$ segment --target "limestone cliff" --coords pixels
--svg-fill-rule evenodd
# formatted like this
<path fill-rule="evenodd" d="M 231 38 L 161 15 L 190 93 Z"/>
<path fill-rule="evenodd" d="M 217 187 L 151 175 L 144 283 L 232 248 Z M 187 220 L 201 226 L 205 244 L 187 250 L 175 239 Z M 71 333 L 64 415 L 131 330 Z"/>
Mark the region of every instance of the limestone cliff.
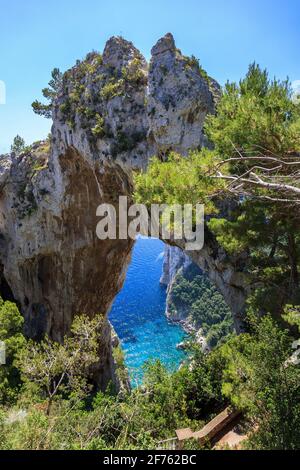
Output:
<path fill-rule="evenodd" d="M 163 270 L 161 278 L 160 283 L 166 286 L 168 291 L 171 286 L 173 280 L 180 268 L 188 266 L 191 262 L 190 258 L 184 253 L 181 249 L 174 246 L 165 245 L 163 266 Z"/>
<path fill-rule="evenodd" d="M 98 312 L 106 313 L 123 282 L 132 247 L 131 240 L 98 240 L 96 236 L 96 207 L 103 202 L 117 204 L 119 195 L 132 196 L 131 171 L 146 168 L 149 158 L 156 153 L 163 158 L 168 151 L 173 149 L 183 154 L 207 143 L 203 130 L 205 114 L 213 112 L 219 88 L 215 81 L 207 77 L 196 61 L 183 56 L 176 47 L 172 35 L 168 34 L 158 42 L 152 50 L 152 57 L 149 65 L 133 44 L 121 38 L 113 37 L 107 42 L 103 54 L 92 53 L 64 74 L 59 92 L 53 104 L 53 124 L 50 142 L 37 143 L 20 155 L 6 155 L 0 157 L 0 285 L 5 287 L 1 294 L 13 297 L 18 303 L 25 317 L 27 334 L 35 339 L 47 334 L 59 341 L 69 329 L 73 317 L 77 312 L 92 315 Z M 231 263 L 210 236 L 202 253 L 192 253 L 193 260 L 206 270 L 224 294 L 236 317 L 242 312 L 245 295 L 243 264 Z M 104 386 L 113 375 L 113 363 L 111 351 L 110 327 L 108 322 L 103 331 L 100 362 L 99 385 Z"/>
<path fill-rule="evenodd" d="M 184 322 L 187 318 L 189 314 L 188 310 L 180 308 L 182 306 L 178 306 L 175 311 L 170 311 L 170 304 L 172 296 L 173 286 L 177 275 L 184 270 L 186 270 L 192 263 L 191 259 L 178 247 L 166 245 L 165 247 L 164 256 L 163 269 L 162 276 L 160 280 L 161 285 L 166 285 L 167 289 L 166 308 L 165 313 L 167 317 L 172 321 L 177 322 Z"/>
<path fill-rule="evenodd" d="M 186 332 L 195 334 L 195 339 L 202 347 L 204 352 L 214 347 L 228 335 L 232 333 L 233 327 L 232 315 L 222 296 L 205 274 L 183 251 L 176 247 L 166 245 L 165 249 L 162 278 L 161 283 L 167 285 L 166 309 L 165 314 L 170 321 L 180 324 Z M 185 343 L 181 343 L 180 347 L 185 347 Z"/>

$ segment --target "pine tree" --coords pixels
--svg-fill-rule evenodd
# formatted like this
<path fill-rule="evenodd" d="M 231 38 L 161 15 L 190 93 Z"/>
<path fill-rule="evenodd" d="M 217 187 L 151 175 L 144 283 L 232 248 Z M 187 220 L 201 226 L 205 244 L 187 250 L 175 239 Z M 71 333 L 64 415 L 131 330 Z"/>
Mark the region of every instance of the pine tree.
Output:
<path fill-rule="evenodd" d="M 49 87 L 43 89 L 42 92 L 43 95 L 49 103 L 48 104 L 44 104 L 37 100 L 35 100 L 32 104 L 33 111 L 37 114 L 42 116 L 46 118 L 52 118 L 52 106 L 55 99 L 59 91 L 62 84 L 62 74 L 58 68 L 54 68 L 51 74 L 52 77 L 49 83 Z"/>
<path fill-rule="evenodd" d="M 14 138 L 13 143 L 11 146 L 11 152 L 13 152 L 17 155 L 19 155 L 25 148 L 25 140 L 20 136 L 18 135 Z"/>

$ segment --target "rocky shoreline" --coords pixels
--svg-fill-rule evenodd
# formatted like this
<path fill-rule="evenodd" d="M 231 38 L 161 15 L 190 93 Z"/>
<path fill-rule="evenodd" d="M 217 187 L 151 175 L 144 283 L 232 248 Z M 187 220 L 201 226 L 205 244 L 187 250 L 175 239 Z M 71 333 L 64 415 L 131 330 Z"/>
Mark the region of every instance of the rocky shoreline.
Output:
<path fill-rule="evenodd" d="M 183 350 L 187 348 L 187 344 L 190 340 L 192 337 L 196 343 L 197 344 L 201 346 L 203 352 L 209 352 L 210 350 L 205 337 L 202 332 L 202 328 L 198 329 L 187 319 L 185 320 L 181 320 L 177 321 L 173 320 L 168 320 L 172 323 L 178 325 L 184 330 L 187 335 L 187 340 L 182 342 L 177 345 L 177 349 L 183 349 Z"/>

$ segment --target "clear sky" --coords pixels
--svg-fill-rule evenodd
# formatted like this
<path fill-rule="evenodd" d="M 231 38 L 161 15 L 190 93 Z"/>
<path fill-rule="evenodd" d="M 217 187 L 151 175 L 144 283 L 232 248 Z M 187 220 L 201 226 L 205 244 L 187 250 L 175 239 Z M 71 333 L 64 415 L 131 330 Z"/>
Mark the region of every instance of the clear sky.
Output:
<path fill-rule="evenodd" d="M 46 136 L 52 123 L 33 114 L 30 106 L 33 100 L 41 97 L 40 90 L 48 84 L 51 70 L 57 65 L 63 72 L 93 49 L 102 51 L 106 40 L 113 35 L 121 35 L 135 44 L 148 59 L 153 44 L 168 31 L 173 33 L 178 47 L 187 55 L 194 54 L 208 72 L 222 84 L 228 79 L 237 81 L 246 71 L 249 63 L 255 60 L 270 71 L 271 76 L 300 80 L 300 0 L 105 0 L 0 0 L 0 80 L 5 81 L 7 92 L 6 105 L 0 105 L 0 153 L 8 150 L 14 136 L 19 133 L 30 143 Z"/>

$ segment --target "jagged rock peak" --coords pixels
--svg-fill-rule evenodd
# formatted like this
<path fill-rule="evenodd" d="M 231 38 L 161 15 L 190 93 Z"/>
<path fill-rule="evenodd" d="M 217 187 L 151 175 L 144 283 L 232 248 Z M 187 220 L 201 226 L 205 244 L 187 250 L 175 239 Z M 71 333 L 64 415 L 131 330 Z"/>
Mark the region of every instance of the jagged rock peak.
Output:
<path fill-rule="evenodd" d="M 128 62 L 135 58 L 139 58 L 142 62 L 146 62 L 144 58 L 138 49 L 134 46 L 132 42 L 128 41 L 122 37 L 118 36 L 112 36 L 107 42 L 104 49 L 103 56 L 103 64 L 112 67 L 119 69 L 128 64 Z"/>
<path fill-rule="evenodd" d="M 152 56 L 154 56 L 163 53 L 167 51 L 176 51 L 176 47 L 174 38 L 172 34 L 168 32 L 165 36 L 158 40 L 158 41 L 151 51 Z"/>
<path fill-rule="evenodd" d="M 185 155 L 191 150 L 199 148 L 204 145 L 209 145 L 203 131 L 203 127 L 206 116 L 215 112 L 215 106 L 208 76 L 200 66 L 196 58 L 184 56 L 176 47 L 173 36 L 169 33 L 158 41 L 152 50 L 152 57 L 150 63 L 148 79 L 148 107 L 149 125 L 153 138 L 162 158 L 172 150 Z"/>

